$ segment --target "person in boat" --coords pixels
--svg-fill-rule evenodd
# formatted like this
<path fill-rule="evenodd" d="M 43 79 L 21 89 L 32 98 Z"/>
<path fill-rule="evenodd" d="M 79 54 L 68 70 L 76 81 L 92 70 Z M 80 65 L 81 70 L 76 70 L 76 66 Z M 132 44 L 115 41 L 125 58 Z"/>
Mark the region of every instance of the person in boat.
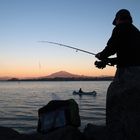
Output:
<path fill-rule="evenodd" d="M 80 87 L 79 92 L 79 93 L 83 93 L 82 89 Z"/>
<path fill-rule="evenodd" d="M 110 63 L 112 65 L 116 65 L 116 72 L 113 80 L 109 86 L 107 91 L 106 104 L 106 125 L 110 133 L 109 137 L 110 137 L 111 140 L 131 140 L 136 139 L 134 140 L 140 139 L 140 132 L 139 134 L 140 126 L 140 104 L 138 100 L 140 99 L 140 43 L 140 31 L 133 24 L 132 16 L 131 16 L 130 12 L 126 9 L 122 9 L 117 12 L 112 24 L 115 26 L 112 32 L 112 34 L 110 38 L 107 43 L 106 47 L 100 52 L 95 55 L 95 56 L 99 61 L 95 61 L 95 66 L 102 69 L 106 67 L 106 64 Z M 109 60 L 110 56 L 114 56 L 115 54 L 116 56 L 113 61 Z"/>
<path fill-rule="evenodd" d="M 81 88 L 79 90 L 79 96 L 82 97 L 82 94 L 83 92 Z"/>

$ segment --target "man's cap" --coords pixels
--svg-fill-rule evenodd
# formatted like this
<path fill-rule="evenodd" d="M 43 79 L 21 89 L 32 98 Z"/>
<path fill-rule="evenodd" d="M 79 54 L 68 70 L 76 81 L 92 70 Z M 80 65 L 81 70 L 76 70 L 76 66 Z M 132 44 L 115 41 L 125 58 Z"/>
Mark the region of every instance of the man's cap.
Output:
<path fill-rule="evenodd" d="M 115 19 L 114 19 L 112 24 L 115 25 L 116 25 L 116 20 L 117 18 L 126 19 L 130 20 L 132 23 L 132 18 L 130 12 L 126 9 L 123 9 L 119 10 L 116 14 Z"/>

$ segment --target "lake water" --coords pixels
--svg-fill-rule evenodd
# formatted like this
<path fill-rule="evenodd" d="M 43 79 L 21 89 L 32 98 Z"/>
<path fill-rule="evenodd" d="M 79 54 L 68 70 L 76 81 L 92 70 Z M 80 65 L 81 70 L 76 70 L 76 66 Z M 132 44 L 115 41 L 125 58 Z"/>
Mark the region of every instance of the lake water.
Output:
<path fill-rule="evenodd" d="M 38 120 L 38 109 L 42 107 L 52 100 L 58 98 L 63 100 L 72 98 L 78 103 L 81 119 L 81 125 L 80 129 L 83 129 L 86 125 L 87 123 L 91 123 L 99 125 L 105 124 L 105 111 L 106 95 L 107 89 L 111 81 L 66 81 L 62 82 L 0 82 L 0 126 L 4 126 L 13 128 L 18 131 L 21 132 L 25 132 L 23 133 L 29 132 L 36 131 Z M 80 97 L 78 95 L 74 95 L 72 94 L 74 90 L 79 90 L 77 89 L 82 88 L 83 91 L 91 91 L 96 90 L 97 94 L 94 98 L 94 96 L 87 96 L 87 95 Z"/>

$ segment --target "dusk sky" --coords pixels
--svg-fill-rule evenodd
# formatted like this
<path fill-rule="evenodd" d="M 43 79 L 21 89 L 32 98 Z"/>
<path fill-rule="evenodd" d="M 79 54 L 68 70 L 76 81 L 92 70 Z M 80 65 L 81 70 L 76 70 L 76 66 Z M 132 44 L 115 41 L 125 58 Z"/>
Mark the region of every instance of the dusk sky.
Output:
<path fill-rule="evenodd" d="M 127 9 L 130 11 L 133 18 L 133 23 L 136 27 L 140 29 L 140 0 L 0 0 L 0 77 L 6 76 L 19 77 L 45 76 L 55 72 L 61 71 L 61 70 L 76 74 L 92 76 L 110 75 L 114 75 L 116 67 L 107 66 L 106 69 L 101 70 L 96 68 L 94 65 L 96 58 L 92 55 L 81 52 L 77 52 L 74 50 L 60 46 L 55 45 L 46 43 L 39 43 L 38 41 L 44 40 L 49 41 L 56 42 L 68 45 L 89 51 L 94 53 L 98 53 L 100 51 L 105 47 L 107 42 L 111 35 L 113 27 L 112 22 L 114 18 L 117 11 L 123 8 Z"/>

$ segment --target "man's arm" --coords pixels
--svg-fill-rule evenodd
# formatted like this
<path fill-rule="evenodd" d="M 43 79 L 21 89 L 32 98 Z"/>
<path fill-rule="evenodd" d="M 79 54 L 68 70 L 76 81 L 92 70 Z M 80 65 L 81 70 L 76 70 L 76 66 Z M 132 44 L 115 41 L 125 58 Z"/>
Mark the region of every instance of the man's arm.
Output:
<path fill-rule="evenodd" d="M 96 62 L 94 63 L 97 68 L 102 69 L 106 67 L 106 65 L 113 66 L 117 64 L 117 57 L 113 58 L 109 58 L 102 60 L 98 61 L 94 61 Z"/>

